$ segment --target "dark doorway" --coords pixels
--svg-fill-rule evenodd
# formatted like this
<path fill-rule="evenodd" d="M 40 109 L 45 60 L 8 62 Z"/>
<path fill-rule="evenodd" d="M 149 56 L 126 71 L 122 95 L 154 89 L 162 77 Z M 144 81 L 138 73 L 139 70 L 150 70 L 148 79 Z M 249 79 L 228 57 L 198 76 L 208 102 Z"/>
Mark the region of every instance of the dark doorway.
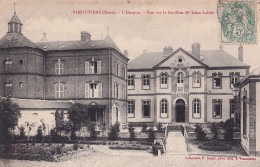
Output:
<path fill-rule="evenodd" d="M 176 122 L 185 122 L 185 104 L 184 100 L 180 99 L 179 98 L 176 102 Z"/>

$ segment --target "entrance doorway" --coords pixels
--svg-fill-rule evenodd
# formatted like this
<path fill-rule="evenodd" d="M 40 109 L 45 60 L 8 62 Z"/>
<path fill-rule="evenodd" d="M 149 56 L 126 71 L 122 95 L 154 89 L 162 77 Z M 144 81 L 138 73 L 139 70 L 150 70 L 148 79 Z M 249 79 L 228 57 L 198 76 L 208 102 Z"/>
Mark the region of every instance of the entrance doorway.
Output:
<path fill-rule="evenodd" d="M 185 122 L 185 101 L 181 99 L 178 99 L 176 102 L 176 122 Z"/>

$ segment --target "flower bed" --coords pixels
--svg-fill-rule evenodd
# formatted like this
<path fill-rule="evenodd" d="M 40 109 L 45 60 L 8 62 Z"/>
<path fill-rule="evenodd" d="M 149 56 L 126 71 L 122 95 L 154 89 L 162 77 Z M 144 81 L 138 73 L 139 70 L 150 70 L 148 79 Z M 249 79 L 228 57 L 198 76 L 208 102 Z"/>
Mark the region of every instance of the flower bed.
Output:
<path fill-rule="evenodd" d="M 199 149 L 214 151 L 227 151 L 232 149 L 231 145 L 226 143 L 222 141 L 223 142 L 219 141 L 211 140 L 209 141 L 207 141 L 200 144 L 198 146 Z"/>
<path fill-rule="evenodd" d="M 126 150 L 147 150 L 151 149 L 151 146 L 144 145 L 138 144 L 132 143 L 134 144 L 129 143 L 128 144 L 124 144 L 110 145 L 109 148 L 111 149 Z"/>
<path fill-rule="evenodd" d="M 42 146 L 41 144 L 36 144 L 38 145 L 30 145 L 28 149 L 28 150 L 21 152 L 14 151 L 14 149 L 8 153 L 6 153 L 0 154 L 0 158 L 16 159 L 23 160 L 42 161 L 59 161 L 62 159 L 67 159 L 63 157 L 65 156 L 69 156 L 83 151 L 88 149 L 89 147 L 83 146 L 85 145 L 80 145 L 76 144 L 67 146 L 62 146 L 57 144 L 49 145 Z"/>

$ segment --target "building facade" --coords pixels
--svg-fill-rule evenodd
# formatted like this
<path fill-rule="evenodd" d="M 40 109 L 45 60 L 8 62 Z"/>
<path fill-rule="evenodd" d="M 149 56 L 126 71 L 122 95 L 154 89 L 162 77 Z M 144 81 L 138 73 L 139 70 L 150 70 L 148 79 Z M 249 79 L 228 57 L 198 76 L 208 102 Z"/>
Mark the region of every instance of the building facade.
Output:
<path fill-rule="evenodd" d="M 259 131 L 255 130 L 260 126 L 260 100 L 259 102 L 260 97 L 259 93 L 260 89 L 260 68 L 258 67 L 257 69 L 252 72 L 235 85 L 238 89 L 237 97 L 235 96 L 236 101 L 238 104 L 238 110 L 237 112 L 241 113 L 241 118 L 240 122 L 241 128 L 240 127 L 241 140 L 241 144 L 242 146 L 248 154 L 248 155 L 255 156 L 259 156 L 260 154 L 260 135 Z"/>
<path fill-rule="evenodd" d="M 90 34 L 85 31 L 81 32 L 81 38 L 76 41 L 63 41 L 47 42 L 46 38 L 37 44 L 32 42 L 22 34 L 22 24 L 15 13 L 8 24 L 8 31 L 6 35 L 0 39 L 0 61 L 2 64 L 0 67 L 0 96 L 4 97 L 9 96 L 16 99 L 26 99 L 35 104 L 35 100 L 56 102 L 81 103 L 88 105 L 89 111 L 89 121 L 96 123 L 98 128 L 102 124 L 106 124 L 107 129 L 113 123 L 127 124 L 127 80 L 126 75 L 128 58 L 118 48 L 109 35 L 103 40 L 92 40 Z M 23 105 L 22 112 L 22 117 L 29 113 L 34 117 L 30 112 L 25 112 L 28 110 L 36 110 L 32 113 L 38 113 L 38 110 L 45 110 L 45 107 L 40 108 L 36 106 L 35 108 L 27 107 Z"/>
<path fill-rule="evenodd" d="M 182 123 L 199 123 L 220 122 L 235 117 L 234 109 L 234 104 L 232 92 L 233 84 L 237 82 L 241 78 L 248 74 L 249 66 L 243 63 L 243 49 L 241 45 L 238 49 L 239 55 L 239 60 L 224 51 L 222 47 L 218 50 L 201 50 L 199 43 L 193 43 L 191 53 L 181 48 L 174 51 L 171 47 L 165 47 L 163 52 L 145 52 L 135 59 L 129 62 L 128 67 L 128 123 L 139 124 L 167 123 L 171 124 Z M 239 118 L 239 113 L 235 116 Z"/>

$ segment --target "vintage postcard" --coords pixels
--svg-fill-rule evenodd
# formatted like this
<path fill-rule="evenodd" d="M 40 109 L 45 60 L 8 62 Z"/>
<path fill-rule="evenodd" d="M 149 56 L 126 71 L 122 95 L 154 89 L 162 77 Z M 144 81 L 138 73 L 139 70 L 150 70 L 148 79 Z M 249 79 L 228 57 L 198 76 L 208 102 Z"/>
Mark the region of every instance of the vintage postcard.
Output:
<path fill-rule="evenodd" d="M 0 150 L 0 166 L 7 167 L 30 166 L 94 166 L 98 167 L 145 166 L 161 166 L 165 167 L 180 166 L 258 166 L 260 159 L 260 95 L 260 59 L 259 28 L 260 1 L 252 0 L 126 0 L 0 0 Z"/>

